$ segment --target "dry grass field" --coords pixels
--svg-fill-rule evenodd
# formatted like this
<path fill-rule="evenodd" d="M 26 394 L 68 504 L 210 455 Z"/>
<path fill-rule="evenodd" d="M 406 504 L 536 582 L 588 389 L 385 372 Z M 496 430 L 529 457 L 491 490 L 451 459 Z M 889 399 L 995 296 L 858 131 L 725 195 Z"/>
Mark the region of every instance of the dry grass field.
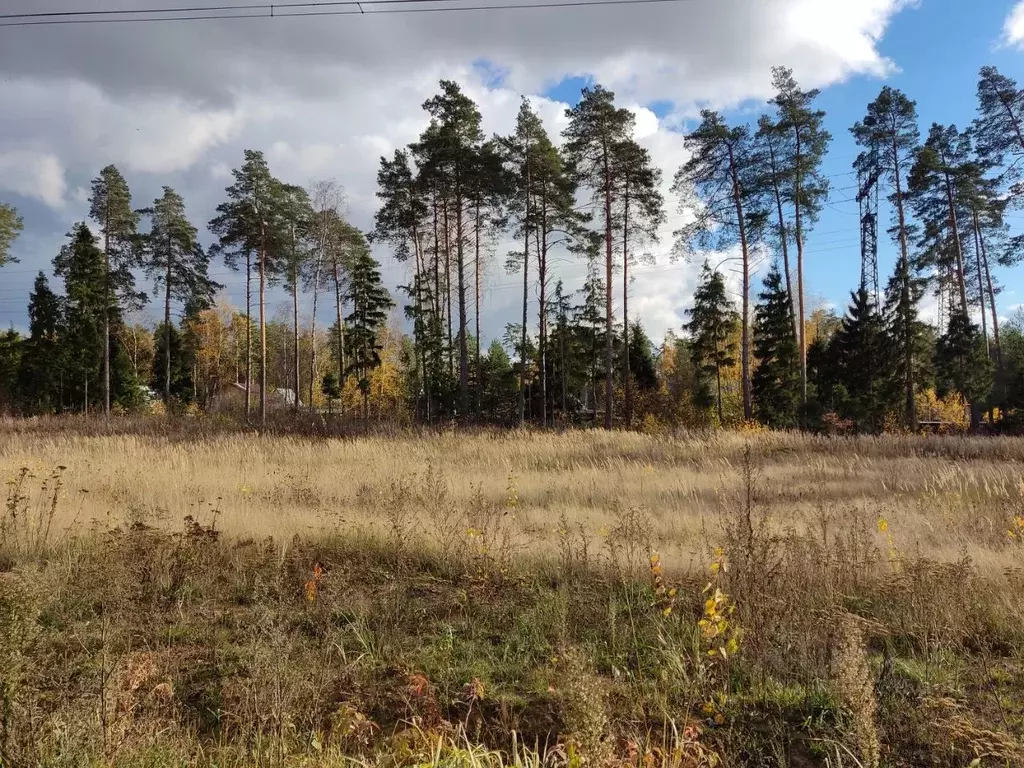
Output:
<path fill-rule="evenodd" d="M 0 469 L 8 483 L 0 537 L 0 765 L 262 766 L 405 765 L 697 766 L 726 765 L 1019 765 L 1024 756 L 1024 441 L 1002 438 L 888 437 L 839 439 L 772 433 L 656 437 L 630 433 L 451 432 L 328 439 L 174 427 L 99 428 L 13 422 L 0 433 Z"/>

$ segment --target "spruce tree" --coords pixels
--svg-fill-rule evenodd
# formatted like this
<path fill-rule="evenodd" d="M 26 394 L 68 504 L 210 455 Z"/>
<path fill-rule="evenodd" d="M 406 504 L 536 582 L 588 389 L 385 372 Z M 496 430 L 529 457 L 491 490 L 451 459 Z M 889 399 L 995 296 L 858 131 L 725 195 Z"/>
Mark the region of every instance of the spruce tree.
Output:
<path fill-rule="evenodd" d="M 971 407 L 971 425 L 976 429 L 981 410 L 980 406 L 990 393 L 993 381 L 993 368 L 991 360 L 986 353 L 977 326 L 972 323 L 966 312 L 959 311 L 951 313 L 946 331 L 937 340 L 935 350 L 936 391 L 941 397 L 953 392 L 961 394 Z"/>
<path fill-rule="evenodd" d="M 120 304 L 136 305 L 145 300 L 144 295 L 135 292 L 132 268 L 138 265 L 137 237 L 138 213 L 132 209 L 130 190 L 125 179 L 115 166 L 109 165 L 93 180 L 90 201 L 90 216 L 97 224 L 103 237 L 103 252 L 105 260 L 104 297 L 102 364 L 104 413 L 109 414 L 111 398 L 110 363 L 111 347 L 110 341 L 111 315 L 119 312 Z"/>
<path fill-rule="evenodd" d="M 703 109 L 701 123 L 694 131 L 686 136 L 684 145 L 692 156 L 676 173 L 673 189 L 680 197 L 680 208 L 695 209 L 695 219 L 675 233 L 677 250 L 689 256 L 698 248 L 727 249 L 739 244 L 742 259 L 741 364 L 744 416 L 748 420 L 754 416 L 751 383 L 751 346 L 749 312 L 751 250 L 758 233 L 751 230 L 750 222 L 764 222 L 764 216 L 758 209 L 760 201 L 756 159 L 747 126 L 729 127 L 719 113 Z"/>
<path fill-rule="evenodd" d="M 171 355 L 175 345 L 168 339 L 174 328 L 171 318 L 171 302 L 178 301 L 185 305 L 197 299 L 210 301 L 219 286 L 208 278 L 209 258 L 198 241 L 198 231 L 187 219 L 183 199 L 171 187 L 164 187 L 162 197 L 156 199 L 151 208 L 141 212 L 150 217 L 152 227 L 144 239 L 144 265 L 147 275 L 154 280 L 158 292 L 162 286 L 164 297 L 164 314 L 163 327 L 165 336 L 160 346 L 165 356 Z M 169 404 L 172 392 L 170 373 L 173 365 L 168 356 L 161 364 L 166 377 L 157 383 L 163 392 L 165 404 Z"/>
<path fill-rule="evenodd" d="M 657 373 L 654 360 L 654 349 L 650 339 L 640 321 L 636 320 L 632 324 L 628 337 L 628 343 L 624 336 L 623 349 L 627 350 L 631 375 L 635 379 L 638 389 L 645 394 L 654 391 L 658 385 Z"/>
<path fill-rule="evenodd" d="M 71 241 L 63 247 L 54 260 L 54 273 L 64 280 L 64 314 L 60 339 L 65 352 L 63 359 L 71 402 L 80 404 L 86 414 L 97 393 L 95 385 L 104 371 L 103 358 L 104 330 L 111 313 L 107 301 L 109 281 L 104 253 L 97 245 L 96 238 L 85 223 L 78 223 L 69 235 Z M 101 405 L 105 394 L 100 388 Z"/>
<path fill-rule="evenodd" d="M 180 403 L 189 403 L 193 401 L 195 383 L 192 374 L 192 367 L 183 333 L 173 324 L 165 321 L 158 325 L 154 333 L 154 347 L 153 386 L 164 390 L 165 401 L 170 403 L 172 398 Z"/>
<path fill-rule="evenodd" d="M 791 322 L 791 300 L 785 289 L 777 264 L 773 264 L 767 276 L 755 311 L 754 352 L 757 362 L 752 381 L 757 419 L 772 428 L 783 429 L 796 427 L 799 419 L 800 391 L 799 351 Z"/>
<path fill-rule="evenodd" d="M 61 300 L 50 287 L 46 276 L 41 270 L 35 279 L 28 306 L 29 336 L 25 341 L 18 378 L 22 401 L 29 411 L 35 413 L 47 413 L 62 408 L 60 385 L 65 371 L 64 357 L 69 351 L 62 342 L 63 306 Z"/>
<path fill-rule="evenodd" d="M 563 283 L 560 278 L 556 284 L 553 299 L 549 307 L 553 328 L 550 340 L 554 360 L 552 366 L 552 381 L 558 395 L 559 410 L 563 419 L 569 419 L 569 392 L 577 392 L 577 387 L 586 382 L 586 366 L 580 366 L 578 329 L 572 322 L 572 308 L 571 297 L 564 289 Z"/>
<path fill-rule="evenodd" d="M 865 148 L 857 162 L 869 155 L 876 160 L 881 177 L 879 183 L 886 182 L 891 190 L 888 198 L 895 211 L 896 221 L 890 233 L 900 249 L 895 283 L 890 283 L 888 304 L 895 313 L 894 322 L 901 327 L 893 332 L 903 354 L 902 373 L 904 383 L 906 424 L 914 431 L 917 425 L 915 398 L 915 353 L 917 333 L 916 304 L 920 293 L 915 288 L 916 277 L 912 268 L 909 241 L 912 230 L 906 215 L 906 175 L 912 165 L 919 139 L 916 104 L 898 90 L 885 85 L 876 100 L 869 104 L 865 118 L 853 126 L 851 131 L 858 145 Z"/>
<path fill-rule="evenodd" d="M 351 305 L 351 312 L 347 318 L 348 362 L 346 373 L 355 376 L 360 390 L 363 394 L 364 416 L 368 415 L 369 380 L 371 372 L 381 364 L 379 335 L 385 324 L 392 302 L 389 294 L 383 284 L 378 263 L 374 260 L 364 237 L 354 241 L 349 263 L 349 277 L 347 289 L 347 298 Z"/>
<path fill-rule="evenodd" d="M 722 398 L 722 372 L 735 364 L 735 343 L 732 341 L 739 318 L 734 306 L 728 298 L 724 280 L 720 272 L 711 270 L 706 260 L 694 296 L 694 306 L 686 312 L 690 319 L 684 328 L 690 335 L 690 359 L 698 374 L 697 388 L 694 392 L 694 404 L 699 408 L 704 409 L 714 405 L 717 412 L 719 426 L 725 425 Z"/>
<path fill-rule="evenodd" d="M 601 367 L 602 359 L 607 365 L 607 357 L 600 355 L 600 351 L 607 348 L 606 338 L 607 330 L 605 310 L 606 288 L 596 261 L 591 263 L 588 273 L 580 292 L 582 303 L 575 307 L 574 322 L 577 327 L 580 346 L 589 362 L 587 369 L 587 380 L 590 384 L 592 415 L 595 425 L 598 418 L 598 385 L 603 373 Z M 603 375 L 607 387 L 608 377 Z"/>
<path fill-rule="evenodd" d="M 613 370 L 614 366 L 612 292 L 612 283 L 614 260 L 614 221 L 613 208 L 618 198 L 620 180 L 614 154 L 617 146 L 631 138 L 635 118 L 629 110 L 614 106 L 614 93 L 599 86 L 584 89 L 576 106 L 565 110 L 569 122 L 563 133 L 565 157 L 575 181 L 590 190 L 592 202 L 603 210 L 605 273 L 604 281 L 605 297 L 605 429 L 611 429 L 613 422 Z"/>
<path fill-rule="evenodd" d="M 16 209 L 9 205 L 0 203 L 0 267 L 12 262 L 16 264 L 18 260 L 11 255 L 11 247 L 23 229 L 23 220 L 17 213 Z"/>
<path fill-rule="evenodd" d="M 899 399 L 899 386 L 894 386 L 896 361 L 892 354 L 891 345 L 884 319 L 874 303 L 866 286 L 861 286 L 858 291 L 852 293 L 852 302 L 840 328 L 829 342 L 829 357 L 838 367 L 838 376 L 833 378 L 842 384 L 845 396 L 840 408 L 841 415 L 853 420 L 858 431 L 876 433 L 881 432 L 887 414 Z"/>

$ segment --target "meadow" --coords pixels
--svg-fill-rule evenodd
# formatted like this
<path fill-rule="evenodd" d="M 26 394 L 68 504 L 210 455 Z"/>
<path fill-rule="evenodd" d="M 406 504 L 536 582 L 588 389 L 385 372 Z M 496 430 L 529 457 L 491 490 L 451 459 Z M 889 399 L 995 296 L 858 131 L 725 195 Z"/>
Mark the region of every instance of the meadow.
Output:
<path fill-rule="evenodd" d="M 7 487 L 0 534 L 0 765 L 117 766 L 675 766 L 752 765 L 1024 765 L 1024 442 L 1010 438 L 896 436 L 836 438 L 772 432 L 651 435 L 621 432 L 444 431 L 335 437 L 256 433 L 162 420 L 136 424 L 42 421 L 2 424 L 0 464 Z"/>

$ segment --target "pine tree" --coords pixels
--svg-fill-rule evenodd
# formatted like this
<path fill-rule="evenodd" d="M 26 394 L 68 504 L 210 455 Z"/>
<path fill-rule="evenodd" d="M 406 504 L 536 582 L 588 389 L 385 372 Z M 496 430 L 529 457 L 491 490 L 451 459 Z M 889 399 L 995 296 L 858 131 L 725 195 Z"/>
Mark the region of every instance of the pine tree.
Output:
<path fill-rule="evenodd" d="M 395 259 L 403 263 L 413 259 L 414 269 L 410 295 L 414 305 L 406 308 L 407 315 L 413 322 L 415 353 L 418 373 L 426 401 L 425 406 L 429 421 L 433 386 L 432 377 L 428 372 L 433 370 L 427 359 L 428 340 L 426 334 L 432 326 L 427 318 L 432 309 L 426 305 L 429 294 L 428 266 L 423 248 L 422 237 L 429 211 L 421 180 L 415 177 L 406 151 L 396 150 L 391 161 L 382 156 L 377 176 L 377 197 L 382 203 L 375 216 L 373 239 L 388 243 L 392 246 Z"/>
<path fill-rule="evenodd" d="M 19 371 L 18 386 L 22 401 L 30 411 L 35 413 L 52 412 L 62 408 L 60 383 L 64 374 L 64 356 L 68 350 L 62 343 L 63 308 L 61 299 L 50 288 L 46 275 L 41 270 L 35 279 L 28 306 L 29 336 L 24 343 L 24 350 Z"/>
<path fill-rule="evenodd" d="M 0 204 L 0 268 L 9 263 L 17 263 L 18 260 L 11 255 L 11 247 L 23 228 L 23 220 L 17 213 L 15 208 L 6 204 Z"/>
<path fill-rule="evenodd" d="M 483 262 L 486 255 L 485 248 L 498 232 L 507 226 L 507 207 L 514 189 L 514 180 L 504 167 L 503 161 L 502 140 L 497 137 L 482 144 L 476 154 L 468 185 L 473 209 L 474 268 L 474 318 L 475 328 L 474 351 L 474 406 L 478 419 L 482 408 L 483 384 L 481 378 L 482 373 L 481 334 Z"/>
<path fill-rule="evenodd" d="M 300 405 L 301 369 L 299 338 L 299 302 L 298 297 L 301 280 L 311 256 L 310 249 L 314 213 L 308 194 L 303 188 L 294 185 L 282 184 L 278 191 L 280 196 L 279 209 L 285 242 L 282 249 L 281 265 L 285 288 L 292 298 L 292 350 L 293 356 L 292 377 L 294 397 L 293 408 L 297 413 Z"/>
<path fill-rule="evenodd" d="M 690 357 L 695 368 L 698 372 L 698 386 L 694 393 L 694 404 L 701 409 L 716 405 L 719 426 L 725 425 L 722 399 L 722 370 L 735 365 L 735 345 L 732 341 L 739 321 L 734 305 L 727 297 L 725 283 L 720 272 L 711 270 L 706 260 L 694 296 L 694 306 L 686 312 L 691 320 L 683 327 L 690 335 Z M 714 390 L 713 395 L 709 378 L 713 380 Z"/>
<path fill-rule="evenodd" d="M 793 209 L 793 235 L 797 251 L 797 280 L 796 293 L 798 340 L 800 351 L 801 401 L 806 404 L 807 396 L 806 346 L 803 267 L 805 235 L 817 218 L 828 196 L 829 182 L 822 172 L 822 165 L 832 137 L 823 127 L 825 112 L 813 108 L 813 103 L 821 93 L 817 90 L 802 90 L 793 77 L 792 70 L 777 66 L 773 71 L 773 84 L 777 93 L 772 102 L 777 107 L 779 131 L 788 133 L 790 153 L 786 160 L 788 201 Z M 794 295 L 786 284 L 790 297 Z"/>
<path fill-rule="evenodd" d="M 523 270 L 523 298 L 521 332 L 525 335 L 528 329 L 530 280 L 531 242 L 536 262 L 538 297 L 538 354 L 537 365 L 540 384 L 540 409 L 541 423 L 546 424 L 550 398 L 548 390 L 548 349 L 549 343 L 548 320 L 548 302 L 550 277 L 549 254 L 552 248 L 568 242 L 570 250 L 576 250 L 579 239 L 584 236 L 581 229 L 585 216 L 574 209 L 575 182 L 568 172 L 562 155 L 554 145 L 528 100 L 524 99 L 519 110 L 515 134 L 500 141 L 506 171 L 503 200 L 509 218 L 517 223 L 516 236 L 523 237 L 523 251 L 509 254 L 505 267 L 511 274 Z M 525 419 L 525 369 L 521 369 L 520 392 Z"/>
<path fill-rule="evenodd" d="M 322 387 L 322 381 L 318 381 L 318 369 L 317 354 L 318 350 L 317 329 L 318 299 L 320 291 L 327 288 L 330 280 L 329 271 L 330 262 L 329 250 L 334 242 L 337 223 L 340 219 L 340 210 L 343 200 L 343 190 L 333 179 L 313 182 L 311 195 L 312 217 L 310 233 L 312 253 L 303 276 L 305 288 L 312 293 L 310 333 L 311 343 L 308 396 L 310 410 L 315 409 L 315 391 L 318 385 Z M 341 386 L 336 376 L 337 386 Z"/>
<path fill-rule="evenodd" d="M 755 310 L 754 351 L 758 364 L 752 380 L 757 417 L 764 424 L 777 429 L 794 428 L 798 423 L 800 396 L 799 350 L 792 328 L 791 317 L 792 306 L 777 265 L 773 265 L 765 279 L 763 291 L 759 295 L 759 302 Z"/>
<path fill-rule="evenodd" d="M 459 320 L 459 413 L 464 414 L 469 412 L 469 372 L 468 321 L 465 248 L 467 244 L 466 216 L 473 206 L 473 171 L 483 137 L 480 126 L 482 117 L 475 103 L 463 93 L 458 84 L 449 80 L 441 80 L 441 93 L 423 103 L 423 108 L 432 116 L 432 128 L 429 141 L 425 143 L 434 173 L 441 177 L 443 186 L 450 196 L 451 215 L 454 219 L 455 257 Z M 445 214 L 450 213 L 446 205 Z"/>
<path fill-rule="evenodd" d="M 528 100 L 524 98 L 519 108 L 515 132 L 501 142 L 503 157 L 509 177 L 508 209 L 510 218 L 518 223 L 514 236 L 523 237 L 523 251 L 508 253 L 506 260 L 506 270 L 510 273 L 515 273 L 522 269 L 523 279 L 521 337 L 518 349 L 527 349 L 530 277 L 530 253 L 531 233 L 540 253 L 537 217 L 535 209 L 535 175 L 538 171 L 541 141 L 550 143 L 541 121 Z M 519 366 L 518 410 L 519 424 L 526 420 L 526 365 Z"/>
<path fill-rule="evenodd" d="M 370 374 L 381 364 L 379 334 L 386 322 L 388 310 L 392 305 L 391 298 L 383 285 L 378 263 L 372 258 L 364 237 L 354 244 L 349 263 L 349 278 L 346 297 L 351 304 L 352 311 L 347 319 L 348 326 L 346 331 L 349 341 L 348 365 L 346 373 L 356 376 L 358 386 L 363 394 L 364 416 L 368 414 L 368 401 Z"/>
<path fill-rule="evenodd" d="M 915 367 L 914 356 L 917 334 L 915 277 L 912 270 L 909 248 L 910 226 L 907 220 L 905 208 L 905 175 L 911 166 L 919 140 L 916 104 L 899 91 L 885 85 L 876 100 L 868 105 L 866 116 L 851 129 L 857 144 L 864 148 L 863 158 L 867 153 L 877 158 L 878 166 L 884 180 L 888 182 L 891 192 L 888 199 L 896 211 L 896 223 L 891 232 L 900 252 L 895 285 L 890 282 L 890 288 L 899 292 L 887 302 L 895 312 L 895 322 L 901 326 L 894 334 L 900 344 L 904 356 L 902 370 L 904 380 L 906 424 L 915 431 L 917 424 L 915 401 Z"/>
<path fill-rule="evenodd" d="M 618 196 L 620 181 L 615 161 L 615 148 L 631 137 L 635 119 L 631 111 L 614 106 L 614 94 L 599 85 L 593 88 L 584 88 L 577 106 L 565 110 L 569 123 L 563 133 L 565 140 L 565 157 L 575 182 L 592 190 L 592 202 L 602 207 L 604 220 L 605 272 L 605 412 L 604 427 L 611 430 L 613 422 L 613 369 L 614 365 L 612 291 L 614 221 L 613 208 Z"/>
<path fill-rule="evenodd" d="M 131 305 L 141 303 L 145 296 L 134 291 L 134 276 L 131 269 L 138 265 L 137 238 L 137 228 L 139 216 L 132 208 L 130 192 L 126 181 L 116 166 L 110 165 L 102 170 L 97 178 L 92 181 L 92 192 L 90 200 L 90 216 L 97 224 L 103 237 L 103 251 L 105 260 L 103 336 L 103 406 L 105 414 L 109 414 L 111 398 L 110 363 L 111 346 L 110 342 L 111 314 L 118 312 L 121 302 Z"/>
<path fill-rule="evenodd" d="M 981 158 L 992 166 L 1004 166 L 1003 182 L 1013 184 L 1021 178 L 1021 162 L 1024 158 L 1024 89 L 1019 89 L 1016 81 L 1000 73 L 996 67 L 986 66 L 980 70 L 977 92 L 979 107 L 979 115 L 975 123 L 975 133 L 977 137 L 978 151 Z M 1022 189 L 1012 188 L 1013 197 L 1020 196 Z"/>
<path fill-rule="evenodd" d="M 174 329 L 171 317 L 171 303 L 176 300 L 186 304 L 198 298 L 210 301 L 219 286 L 208 278 L 209 258 L 198 242 L 198 231 L 187 219 L 183 199 L 171 187 L 164 187 L 162 197 L 156 199 L 151 208 L 141 212 L 151 218 L 151 229 L 143 241 L 145 271 L 154 282 L 158 291 L 163 286 L 164 302 L 163 328 L 166 337 L 159 346 L 165 355 L 170 355 L 175 347 L 168 338 Z M 169 358 L 162 361 L 162 369 L 167 376 L 158 385 L 164 393 L 164 403 L 169 404 L 171 396 L 171 378 L 172 362 Z"/>
<path fill-rule="evenodd" d="M 968 137 L 960 133 L 954 125 L 944 126 L 932 124 L 925 145 L 919 149 L 909 175 L 908 186 L 911 206 L 923 229 L 918 245 L 921 251 L 916 264 L 917 268 L 936 268 L 940 277 L 939 291 L 945 291 L 948 277 L 952 277 L 960 306 L 950 306 L 950 312 L 969 310 L 964 250 L 961 240 L 961 229 L 959 214 L 963 207 L 963 190 L 971 161 L 971 149 Z"/>
<path fill-rule="evenodd" d="M 764 198 L 759 206 L 765 219 L 764 228 L 768 240 L 782 258 L 787 293 L 793 296 L 793 282 L 791 272 L 789 247 L 793 230 L 792 217 L 785 202 L 788 196 L 790 176 L 787 160 L 793 156 L 793 134 L 767 115 L 762 115 L 758 123 L 758 130 L 753 139 L 753 158 L 756 189 Z M 794 333 L 799 334 L 795 313 L 793 319 Z M 768 224 L 769 219 L 774 219 L 774 223 Z"/>
<path fill-rule="evenodd" d="M 636 259 L 636 249 L 658 241 L 658 229 L 665 221 L 664 200 L 659 188 L 661 184 L 661 171 L 652 164 L 649 153 L 631 138 L 617 144 L 614 148 L 615 173 L 619 181 L 617 214 L 619 219 L 618 225 L 621 231 L 623 256 L 623 292 L 622 296 L 624 345 L 627 349 L 631 349 L 629 337 L 630 327 L 628 310 L 629 268 Z M 632 424 L 632 391 L 631 354 L 623 355 L 624 422 L 628 429 Z M 648 254 L 644 261 L 653 264 L 653 258 Z"/>
<path fill-rule="evenodd" d="M 749 131 L 746 126 L 730 128 L 718 113 L 703 109 L 701 124 L 686 137 L 684 145 L 692 156 L 676 173 L 673 189 L 680 197 L 681 206 L 697 211 L 695 219 L 675 233 L 678 250 L 690 256 L 696 248 L 711 247 L 724 250 L 739 244 L 743 264 L 741 321 L 742 325 L 741 360 L 744 418 L 753 418 L 753 406 L 751 386 L 751 348 L 749 316 L 750 276 L 750 251 L 757 233 L 750 230 L 751 221 L 764 221 L 764 216 L 759 211 L 757 168 Z"/>
<path fill-rule="evenodd" d="M 280 203 L 280 183 L 272 177 L 262 152 L 245 150 L 243 166 L 232 171 L 234 182 L 225 190 L 228 199 L 217 207 L 218 216 L 210 222 L 209 228 L 219 239 L 216 251 L 222 254 L 228 267 L 236 270 L 242 257 L 245 261 L 246 277 L 246 317 L 251 319 L 251 282 L 254 253 L 259 281 L 260 391 L 259 411 L 261 424 L 266 422 L 267 355 L 265 305 L 266 285 L 278 271 L 281 240 L 279 213 Z M 252 366 L 251 339 L 246 339 L 246 419 L 250 416 Z"/>

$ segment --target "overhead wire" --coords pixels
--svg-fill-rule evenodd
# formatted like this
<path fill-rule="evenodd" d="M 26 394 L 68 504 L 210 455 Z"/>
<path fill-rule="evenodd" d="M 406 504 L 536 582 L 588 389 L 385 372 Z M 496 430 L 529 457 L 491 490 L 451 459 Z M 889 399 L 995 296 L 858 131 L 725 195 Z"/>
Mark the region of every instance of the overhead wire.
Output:
<path fill-rule="evenodd" d="M 0 27 L 16 27 L 126 23 L 143 23 L 237 19 L 273 19 L 360 15 L 364 16 L 412 13 L 435 13 L 594 7 L 598 6 L 657 5 L 693 2 L 697 0 L 563 0 L 559 2 L 503 2 L 479 5 L 448 5 L 465 0 L 336 0 L 332 2 L 280 3 L 253 4 L 241 6 L 199 6 L 176 9 L 138 9 L 49 12 L 41 17 L 32 13 L 0 15 Z M 295 10 L 293 9 L 332 6 L 327 10 Z M 177 15 L 150 15 L 159 13 Z M 239 13 L 228 12 L 234 10 L 243 11 Z M 285 7 L 286 13 L 278 12 Z"/>

